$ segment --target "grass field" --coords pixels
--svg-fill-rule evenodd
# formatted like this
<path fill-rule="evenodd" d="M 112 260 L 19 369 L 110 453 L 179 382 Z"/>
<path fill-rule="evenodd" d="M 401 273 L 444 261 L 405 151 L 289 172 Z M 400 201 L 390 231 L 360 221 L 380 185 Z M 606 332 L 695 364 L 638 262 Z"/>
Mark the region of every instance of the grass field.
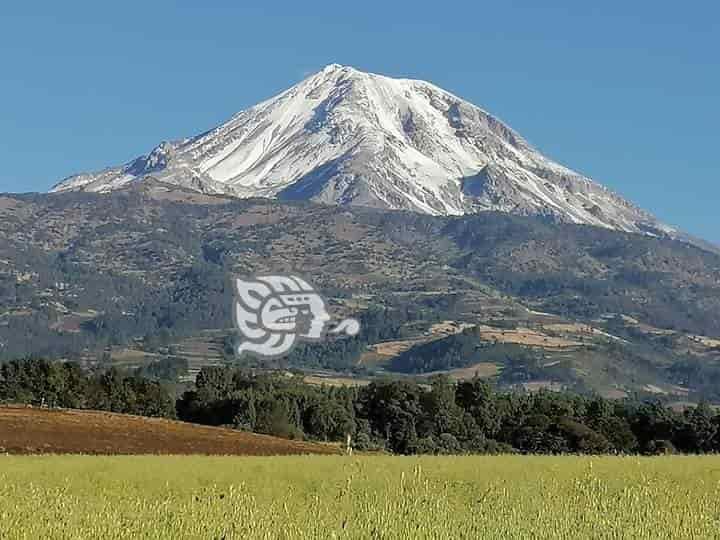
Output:
<path fill-rule="evenodd" d="M 509 538 L 707 539 L 720 538 L 720 457 L 601 458 L 559 457 L 431 457 L 424 458 L 315 456 L 295 457 L 167 457 L 0 456 L 0 539 L 111 538 L 187 539 L 273 538 L 480 539 Z"/>

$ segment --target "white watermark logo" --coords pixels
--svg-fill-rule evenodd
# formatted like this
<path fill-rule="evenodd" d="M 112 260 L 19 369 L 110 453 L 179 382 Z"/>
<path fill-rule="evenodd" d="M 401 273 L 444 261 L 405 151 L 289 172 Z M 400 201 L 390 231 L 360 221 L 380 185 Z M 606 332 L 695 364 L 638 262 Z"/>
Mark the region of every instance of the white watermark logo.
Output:
<path fill-rule="evenodd" d="M 248 353 L 267 358 L 279 357 L 288 353 L 299 341 L 314 342 L 322 341 L 327 333 L 336 334 L 344 333 L 353 337 L 359 333 L 360 325 L 356 319 L 345 319 L 332 329 L 327 329 L 331 319 L 325 299 L 304 279 L 296 275 L 266 275 L 247 279 L 235 278 L 234 285 L 236 299 L 234 310 L 235 323 L 241 335 L 240 341 L 236 348 L 237 355 Z"/>

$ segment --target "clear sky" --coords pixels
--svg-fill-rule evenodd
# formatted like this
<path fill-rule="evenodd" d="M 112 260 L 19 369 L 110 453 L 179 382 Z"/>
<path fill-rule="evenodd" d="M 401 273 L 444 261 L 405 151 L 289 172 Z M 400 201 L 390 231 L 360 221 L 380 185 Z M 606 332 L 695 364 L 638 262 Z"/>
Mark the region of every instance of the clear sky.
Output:
<path fill-rule="evenodd" d="M 116 165 L 151 150 L 160 141 L 198 134 L 238 111 L 282 90 L 329 63 L 339 63 L 382 74 L 428 80 L 471 101 L 505 120 L 547 155 L 596 179 L 672 224 L 717 243 L 720 237 L 720 5 L 715 1 L 523 1 L 487 2 L 447 0 L 427 3 L 386 0 L 286 2 L 124 0 L 120 2 L 66 1 L 5 2 L 0 11 L 0 191 L 42 191 L 71 173 Z"/>

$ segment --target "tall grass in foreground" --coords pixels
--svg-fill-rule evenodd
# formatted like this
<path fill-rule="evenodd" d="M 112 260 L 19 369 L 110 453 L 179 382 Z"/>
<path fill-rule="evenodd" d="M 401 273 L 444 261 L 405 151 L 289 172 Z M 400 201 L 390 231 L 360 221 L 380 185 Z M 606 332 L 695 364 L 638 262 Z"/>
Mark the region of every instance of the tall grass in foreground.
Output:
<path fill-rule="evenodd" d="M 461 539 L 530 538 L 701 539 L 720 538 L 720 457 L 600 458 L 578 457 L 289 457 L 267 458 L 160 457 L 57 457 L 0 457 L 0 539 L 27 539 L 83 538 L 92 539 L 139 538 L 155 539 L 334 538 Z"/>

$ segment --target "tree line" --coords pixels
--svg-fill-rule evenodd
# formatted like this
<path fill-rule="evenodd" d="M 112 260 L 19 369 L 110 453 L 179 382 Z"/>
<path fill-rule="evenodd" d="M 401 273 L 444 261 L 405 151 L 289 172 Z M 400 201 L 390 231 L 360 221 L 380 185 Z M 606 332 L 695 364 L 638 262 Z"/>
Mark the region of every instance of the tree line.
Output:
<path fill-rule="evenodd" d="M 139 372 L 125 373 L 115 368 L 96 373 L 88 373 L 76 363 L 55 362 L 37 358 L 28 358 L 0 364 L 0 403 L 27 404 L 37 406 L 98 410 L 152 417 L 175 418 L 175 403 L 167 389 L 157 380 L 142 376 Z"/>
<path fill-rule="evenodd" d="M 307 385 L 294 374 L 258 373 L 230 367 L 205 367 L 198 374 L 195 386 L 175 400 L 168 387 L 138 371 L 124 373 L 114 368 L 100 373 L 86 373 L 76 364 L 29 358 L 0 365 L 0 402 L 102 410 L 147 416 L 173 418 L 202 424 L 228 427 L 289 438 L 342 442 L 350 434 L 358 450 L 382 450 L 399 454 L 439 454 L 512 452 L 542 454 L 580 453 L 585 454 L 622 453 L 626 454 L 701 453 L 720 451 L 720 414 L 705 402 L 679 413 L 657 402 L 617 401 L 566 392 L 507 393 L 478 378 L 455 383 L 444 377 L 434 377 L 426 385 L 409 380 L 379 380 L 360 388 Z"/>

